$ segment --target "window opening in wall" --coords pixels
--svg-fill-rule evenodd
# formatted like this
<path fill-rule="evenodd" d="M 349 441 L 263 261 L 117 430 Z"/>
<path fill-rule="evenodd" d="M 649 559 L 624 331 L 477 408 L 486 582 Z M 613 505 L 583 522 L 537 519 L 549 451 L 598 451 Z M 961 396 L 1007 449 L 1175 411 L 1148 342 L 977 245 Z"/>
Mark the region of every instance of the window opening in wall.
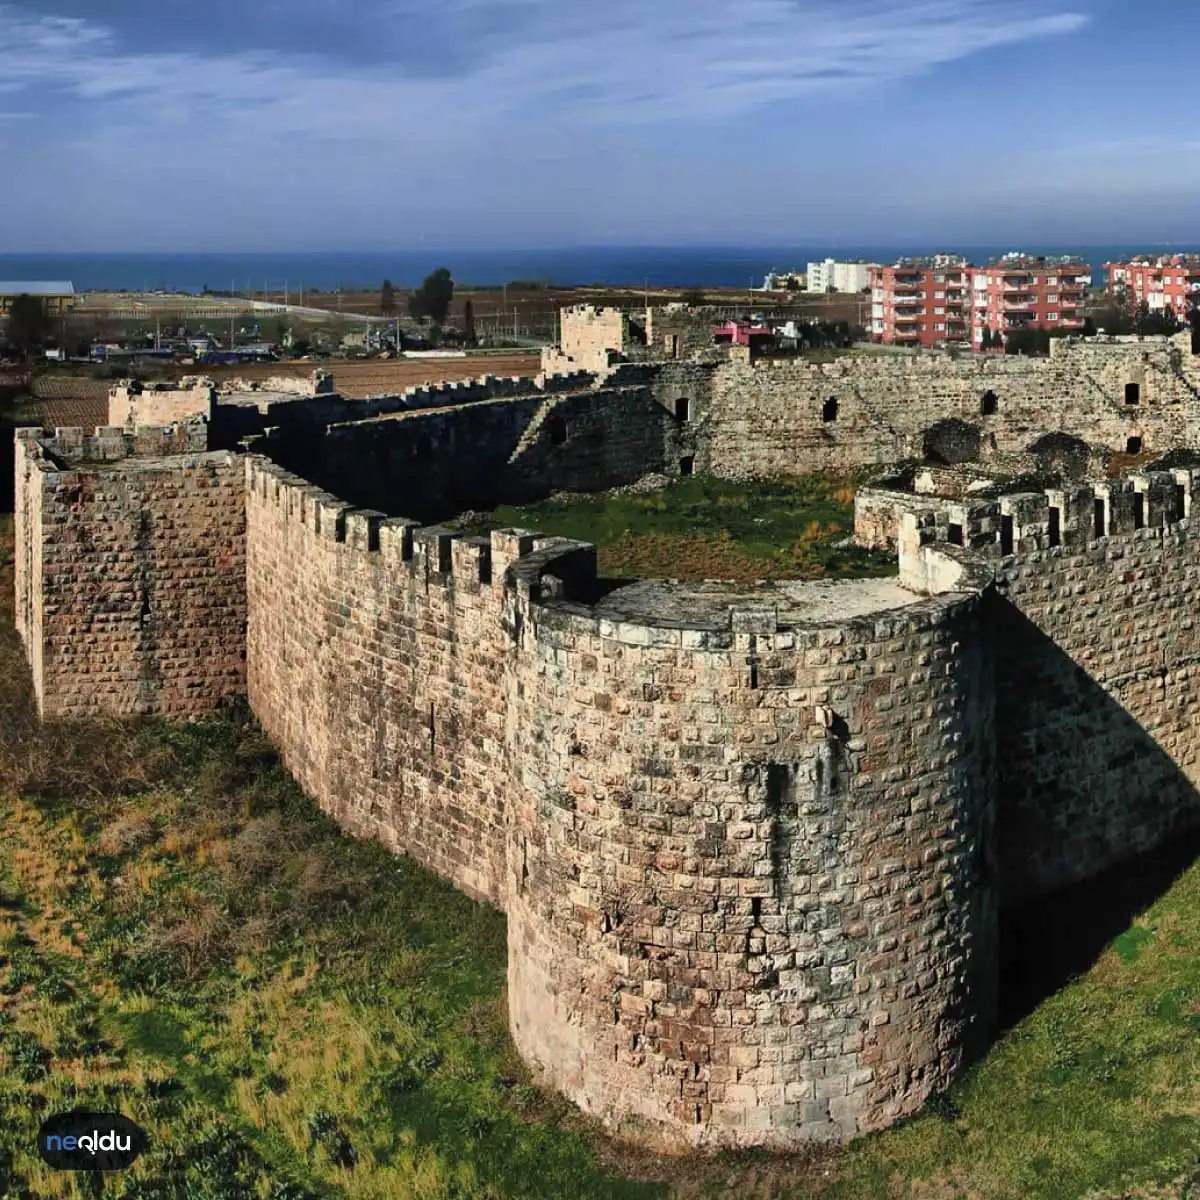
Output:
<path fill-rule="evenodd" d="M 1048 542 L 1051 547 L 1059 546 L 1061 542 L 1061 509 L 1055 506 L 1050 506 L 1048 510 Z"/>
<path fill-rule="evenodd" d="M 822 413 L 822 418 L 824 422 L 829 423 L 837 420 L 839 406 L 837 398 L 830 396 L 824 403 Z"/>
<path fill-rule="evenodd" d="M 1175 487 L 1175 520 L 1184 520 L 1186 513 L 1186 496 L 1187 494 L 1185 486 L 1178 483 Z"/>
<path fill-rule="evenodd" d="M 1134 507 L 1134 528 L 1139 529 L 1143 528 L 1145 524 L 1145 498 L 1144 494 L 1140 492 L 1136 492 L 1133 497 Z"/>
<path fill-rule="evenodd" d="M 1140 454 L 1142 450 L 1142 438 L 1134 436 L 1127 439 L 1127 445 L 1126 452 L 1130 454 Z"/>
<path fill-rule="evenodd" d="M 1098 497 L 1094 502 L 1094 527 L 1095 537 L 1101 538 L 1106 536 L 1106 524 L 1105 501 Z"/>
<path fill-rule="evenodd" d="M 964 544 L 963 526 L 961 524 L 951 523 L 948 528 L 948 540 L 950 544 L 961 546 Z"/>
<path fill-rule="evenodd" d="M 994 391 L 989 390 L 984 392 L 981 401 L 980 411 L 983 416 L 993 415 L 997 412 L 998 406 L 998 397 Z"/>
<path fill-rule="evenodd" d="M 694 474 L 694 456 L 686 456 L 680 459 L 679 468 L 681 476 L 690 476 Z"/>
<path fill-rule="evenodd" d="M 1132 406 L 1140 404 L 1140 385 L 1135 382 L 1125 384 L 1124 393 L 1125 404 Z"/>
<path fill-rule="evenodd" d="M 1001 551 L 1003 556 L 1013 555 L 1014 551 L 1014 521 L 1012 515 L 1001 515 Z"/>
<path fill-rule="evenodd" d="M 676 400 L 675 405 L 675 414 L 677 419 L 681 422 L 688 422 L 690 419 L 690 400 L 684 396 Z"/>
<path fill-rule="evenodd" d="M 565 420 L 560 416 L 551 416 L 547 421 L 547 427 L 551 444 L 554 445 L 561 445 L 565 443 L 567 439 L 567 429 Z"/>

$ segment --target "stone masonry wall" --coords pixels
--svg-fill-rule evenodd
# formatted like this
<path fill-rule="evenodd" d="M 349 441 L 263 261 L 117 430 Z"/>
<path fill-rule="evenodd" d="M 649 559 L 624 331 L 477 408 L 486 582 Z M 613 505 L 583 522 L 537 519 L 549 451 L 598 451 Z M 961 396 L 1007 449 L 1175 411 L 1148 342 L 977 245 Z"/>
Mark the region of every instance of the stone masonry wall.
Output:
<path fill-rule="evenodd" d="M 1194 603 L 1200 583 L 1200 539 L 1191 521 L 1092 540 L 1081 546 L 1027 552 L 1002 572 L 997 598 L 988 606 L 993 636 L 1004 652 L 997 655 L 998 820 L 1001 893 L 1004 903 L 1017 903 L 1089 877 L 1137 853 L 1155 848 L 1177 831 L 1200 825 L 1200 633 Z"/>
<path fill-rule="evenodd" d="M 954 417 L 980 429 L 983 451 L 1021 452 L 1046 432 L 1064 432 L 1123 452 L 1135 437 L 1147 451 L 1197 443 L 1197 369 L 1172 341 L 1157 339 L 1142 346 L 1057 345 L 1050 360 L 978 355 L 963 358 L 863 355 L 815 365 L 791 358 L 727 364 L 714 368 L 707 408 L 711 424 L 699 450 L 699 465 L 721 475 L 791 473 L 797 470 L 837 470 L 923 457 L 923 433 L 939 421 Z M 1125 384 L 1138 384 L 1138 404 L 1126 403 Z M 995 412 L 984 416 L 985 394 L 995 395 Z"/>
<path fill-rule="evenodd" d="M 39 708 L 44 716 L 153 715 L 182 718 L 206 714 L 225 699 L 245 693 L 245 536 L 240 463 L 227 453 L 116 458 L 117 449 L 134 443 L 110 436 L 85 439 L 81 430 L 59 430 L 57 438 L 37 440 L 37 431 L 21 430 L 17 445 L 19 523 L 17 575 L 19 626 L 29 655 Z M 106 442 L 110 456 L 102 460 L 66 459 L 71 448 Z M 142 430 L 143 443 L 155 432 L 165 446 L 182 439 L 180 431 Z"/>
<path fill-rule="evenodd" d="M 1200 469 L 1134 472 L 1124 478 L 1063 489 L 960 502 L 908 497 L 926 511 L 903 518 L 919 526 L 923 545 L 945 550 L 951 524 L 970 558 L 990 566 L 996 585 L 986 592 L 984 632 L 995 648 L 997 769 L 997 855 L 1002 905 L 1017 905 L 1080 881 L 1200 824 L 1200 629 L 1193 610 L 1200 579 L 1200 543 L 1193 511 L 1200 494 Z"/>
<path fill-rule="evenodd" d="M 770 618 L 748 613 L 721 632 L 611 623 L 572 605 L 517 606 L 509 621 L 520 652 L 519 670 L 507 680 L 515 807 L 508 824 L 509 1008 L 516 1045 L 548 1082 L 628 1135 L 663 1146 L 794 1145 L 799 1139 L 839 1140 L 883 1125 L 916 1108 L 990 1031 L 994 993 L 994 908 L 983 873 L 991 823 L 991 679 L 978 634 L 976 603 L 943 601 L 823 628 L 777 628 Z"/>
<path fill-rule="evenodd" d="M 617 308 L 598 308 L 587 305 L 560 310 L 559 343 L 545 369 L 562 369 L 573 365 L 588 370 L 603 369 L 608 363 L 611 352 L 622 353 L 630 342 L 630 316 Z"/>
<path fill-rule="evenodd" d="M 631 483 L 649 471 L 678 471 L 679 459 L 695 453 L 691 429 L 658 401 L 651 386 L 640 384 L 563 394 L 535 395 L 419 411 L 375 420 L 335 425 L 312 436 L 294 436 L 289 429 L 255 447 L 298 474 L 358 505 L 434 521 L 467 509 L 478 510 L 545 497 L 555 490 L 592 491 Z"/>
<path fill-rule="evenodd" d="M 216 403 L 216 388 L 211 380 L 190 377 L 182 379 L 178 387 L 159 385 L 143 385 L 134 381 L 128 381 L 109 390 L 108 421 L 110 426 L 162 426 L 199 417 L 211 421 Z"/>
<path fill-rule="evenodd" d="M 504 658 L 493 580 L 503 561 L 502 544 L 493 563 L 492 544 L 359 511 L 256 456 L 247 457 L 248 689 L 251 705 L 300 784 L 348 830 L 410 855 L 472 894 L 503 907 L 502 877 L 505 771 L 503 766 L 504 710 L 500 679 Z"/>

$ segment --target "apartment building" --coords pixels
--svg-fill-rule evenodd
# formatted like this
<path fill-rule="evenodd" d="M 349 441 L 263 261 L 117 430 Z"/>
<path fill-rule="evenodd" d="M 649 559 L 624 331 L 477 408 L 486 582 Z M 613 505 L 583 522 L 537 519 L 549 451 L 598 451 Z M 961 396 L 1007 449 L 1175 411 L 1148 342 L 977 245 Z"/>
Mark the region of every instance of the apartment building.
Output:
<path fill-rule="evenodd" d="M 1108 275 L 1107 292 L 1115 297 L 1124 298 L 1133 313 L 1143 301 L 1151 312 L 1173 311 L 1182 324 L 1188 321 L 1192 298 L 1200 289 L 1200 255 L 1181 254 L 1169 256 L 1141 256 L 1126 262 L 1104 264 Z"/>
<path fill-rule="evenodd" d="M 841 293 L 857 293 L 867 288 L 869 284 L 869 272 L 876 265 L 857 261 L 836 261 L 830 257 L 822 262 L 808 262 L 806 291 L 810 293 L 824 293 L 830 290 Z"/>
<path fill-rule="evenodd" d="M 0 281 L 0 317 L 7 316 L 15 299 L 22 295 L 37 297 L 42 301 L 44 310 L 48 315 L 55 316 L 65 315 L 73 305 L 75 298 L 75 291 L 72 283 L 67 281 Z"/>
<path fill-rule="evenodd" d="M 941 254 L 923 258 L 904 258 L 889 266 L 871 267 L 869 274 L 872 304 L 871 331 L 873 340 L 889 344 L 930 347 L 945 342 L 965 342 L 969 336 L 971 288 L 971 269 L 961 256 Z"/>
<path fill-rule="evenodd" d="M 1025 327 L 1080 329 L 1083 324 L 1082 306 L 1091 278 L 1089 266 L 1072 256 L 1050 259 L 1011 254 L 983 267 L 970 265 L 959 255 L 937 255 L 927 259 L 900 259 L 894 266 L 878 268 L 871 273 L 873 340 L 889 344 L 931 347 L 948 343 L 970 343 L 976 350 L 982 346 L 985 329 L 1000 335 Z"/>
<path fill-rule="evenodd" d="M 975 348 L 980 348 L 986 328 L 996 335 L 1024 328 L 1060 329 L 1078 331 L 1083 327 L 1085 298 L 1092 281 L 1090 265 L 1072 255 L 1050 258 L 1011 254 L 987 266 L 972 268 L 971 342 Z"/>

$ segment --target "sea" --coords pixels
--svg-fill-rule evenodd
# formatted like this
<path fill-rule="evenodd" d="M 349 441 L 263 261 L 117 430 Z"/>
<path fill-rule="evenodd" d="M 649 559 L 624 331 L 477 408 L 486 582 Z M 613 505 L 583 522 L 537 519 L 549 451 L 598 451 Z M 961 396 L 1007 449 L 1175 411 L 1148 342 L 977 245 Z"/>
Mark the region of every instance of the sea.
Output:
<path fill-rule="evenodd" d="M 768 271 L 804 271 L 808 262 L 828 257 L 891 263 L 901 256 L 937 253 L 946 247 L 825 245 L 762 247 L 587 247 L 521 250 L 469 250 L 465 249 L 291 253 L 191 254 L 0 254 L 0 280 L 71 281 L 77 291 L 161 291 L 199 293 L 206 289 L 242 293 L 312 289 L 325 291 L 378 288 L 385 278 L 398 287 L 416 287 L 429 272 L 445 266 L 460 286 L 499 286 L 517 281 L 535 281 L 554 286 L 760 287 Z M 978 264 L 1013 250 L 1045 255 L 1078 254 L 1092 265 L 1095 283 L 1104 283 L 1102 264 L 1142 253 L 1181 253 L 1190 248 L 1177 244 L 962 246 L 951 248 Z"/>

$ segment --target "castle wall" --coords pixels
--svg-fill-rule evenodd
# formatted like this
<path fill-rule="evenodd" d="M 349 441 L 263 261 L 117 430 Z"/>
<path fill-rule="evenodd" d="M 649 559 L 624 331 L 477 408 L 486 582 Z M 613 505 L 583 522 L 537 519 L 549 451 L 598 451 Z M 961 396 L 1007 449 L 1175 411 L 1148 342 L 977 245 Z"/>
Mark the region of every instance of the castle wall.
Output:
<path fill-rule="evenodd" d="M 601 369 L 607 365 L 610 351 L 623 352 L 630 343 L 630 320 L 628 314 L 617 308 L 598 308 L 588 305 L 560 310 L 560 332 L 557 361 L 563 364 L 577 364 L 586 369 Z"/>
<path fill-rule="evenodd" d="M 216 401 L 216 388 L 210 379 L 183 379 L 179 388 L 150 385 L 146 387 L 135 383 L 125 383 L 112 388 L 109 393 L 108 420 L 110 426 L 162 426 L 199 417 L 212 421 Z"/>
<path fill-rule="evenodd" d="M 1200 493 L 1200 469 L 1186 468 L 1173 471 L 1149 471 L 1091 485 L 959 502 L 907 497 L 905 520 L 925 545 L 944 551 L 951 522 L 971 560 L 991 564 L 996 586 L 986 591 L 984 632 L 996 663 L 997 856 L 1002 904 L 1015 906 L 1043 896 L 1162 844 L 1176 832 L 1200 826 L 1200 633 L 1192 610 L 1200 575 L 1200 539 L 1192 509 Z"/>
<path fill-rule="evenodd" d="M 951 1075 L 972 1043 L 988 1036 L 994 1000 L 994 907 L 984 869 L 990 835 L 991 682 L 989 662 L 981 655 L 975 602 L 940 600 L 870 619 L 788 631 L 750 613 L 720 633 L 591 620 L 571 605 L 524 609 L 512 620 L 522 662 L 508 689 L 514 788 L 508 847 L 509 1005 L 512 1034 L 523 1056 L 551 1084 L 625 1133 L 664 1147 L 796 1144 L 799 1139 L 845 1139 L 912 1111 Z"/>
<path fill-rule="evenodd" d="M 975 420 L 1005 454 L 1056 428 L 1123 446 L 1126 433 L 1184 443 L 1193 435 L 1193 367 L 1168 344 L 1143 349 L 1063 346 L 1048 362 L 926 359 L 880 364 L 866 358 L 827 365 L 622 365 L 590 391 L 536 390 L 322 429 L 299 418 L 259 443 L 282 460 L 204 452 L 206 425 L 18 434 L 17 612 L 43 713 L 200 715 L 242 690 L 299 783 L 347 830 L 407 854 L 508 914 L 510 1019 L 517 1048 L 543 1079 L 621 1132 L 659 1147 L 795 1145 L 874 1131 L 919 1107 L 987 1037 L 994 1024 L 997 912 L 1100 870 L 1200 820 L 1195 784 L 1200 638 L 1192 612 L 1200 565 L 1192 517 L 1200 468 L 1186 467 L 1008 496 L 871 495 L 859 535 L 898 548 L 900 580 L 754 589 L 752 601 L 721 588 L 609 592 L 596 584 L 594 548 L 511 530 L 469 539 L 415 521 L 553 490 L 611 487 L 698 453 L 720 471 L 752 474 L 862 465 L 880 438 L 893 459 L 909 453 L 936 419 Z M 845 380 L 833 434 L 816 429 L 831 380 Z M 968 416 L 983 389 L 997 393 L 996 414 Z"/>
<path fill-rule="evenodd" d="M 1001 891 L 1005 903 L 1017 903 L 1084 879 L 1135 854 L 1160 846 L 1175 832 L 1200 825 L 1200 637 L 1194 600 L 1200 585 L 1200 541 L 1194 521 L 1129 532 L 1069 548 L 1030 551 L 1002 575 L 999 598 L 989 606 L 997 653 L 997 723 L 1000 809 L 998 818 Z"/>
<path fill-rule="evenodd" d="M 560 394 L 540 394 L 406 413 L 379 420 L 336 425 L 305 438 L 283 430 L 260 448 L 277 462 L 355 504 L 432 521 L 468 509 L 477 510 L 544 497 L 557 490 L 595 491 L 630 483 L 650 471 L 678 470 L 678 460 L 692 451 L 689 431 L 657 400 L 651 387 L 642 385 Z"/>
<path fill-rule="evenodd" d="M 297 780 L 345 829 L 410 855 L 471 894 L 503 907 L 504 711 L 500 675 L 504 663 L 490 545 L 480 539 L 453 539 L 444 531 L 412 528 L 411 522 L 364 514 L 258 457 L 247 457 L 248 692 L 251 705 Z"/>
<path fill-rule="evenodd" d="M 149 715 L 183 718 L 206 714 L 224 700 L 245 692 L 245 542 L 240 463 L 227 453 L 133 457 L 136 442 L 174 448 L 187 440 L 185 430 L 142 430 L 139 440 L 103 430 L 86 440 L 81 430 L 59 430 L 56 437 L 38 439 L 35 431 L 20 430 L 17 467 L 21 528 L 17 574 L 19 624 L 30 660 L 39 708 L 44 716 Z M 87 443 L 100 448 L 105 458 L 78 458 Z"/>
<path fill-rule="evenodd" d="M 989 356 L 959 358 L 862 355 L 814 365 L 796 358 L 725 364 L 713 370 L 709 411 L 711 423 L 699 460 L 708 470 L 721 475 L 793 473 L 801 462 L 804 470 L 846 470 L 863 465 L 923 457 L 923 433 L 938 422 L 954 417 L 979 429 L 982 451 L 1020 452 L 1047 432 L 1063 432 L 1125 452 L 1130 437 L 1141 438 L 1144 451 L 1195 443 L 1196 385 L 1191 360 L 1182 358 L 1178 347 L 1161 339 L 1139 350 L 1126 345 L 1057 345 L 1050 360 Z M 1126 404 L 1125 384 L 1138 384 L 1138 405 Z M 984 394 L 994 392 L 996 412 L 984 416 Z M 836 401 L 836 414 L 828 420 L 828 402 Z"/>

